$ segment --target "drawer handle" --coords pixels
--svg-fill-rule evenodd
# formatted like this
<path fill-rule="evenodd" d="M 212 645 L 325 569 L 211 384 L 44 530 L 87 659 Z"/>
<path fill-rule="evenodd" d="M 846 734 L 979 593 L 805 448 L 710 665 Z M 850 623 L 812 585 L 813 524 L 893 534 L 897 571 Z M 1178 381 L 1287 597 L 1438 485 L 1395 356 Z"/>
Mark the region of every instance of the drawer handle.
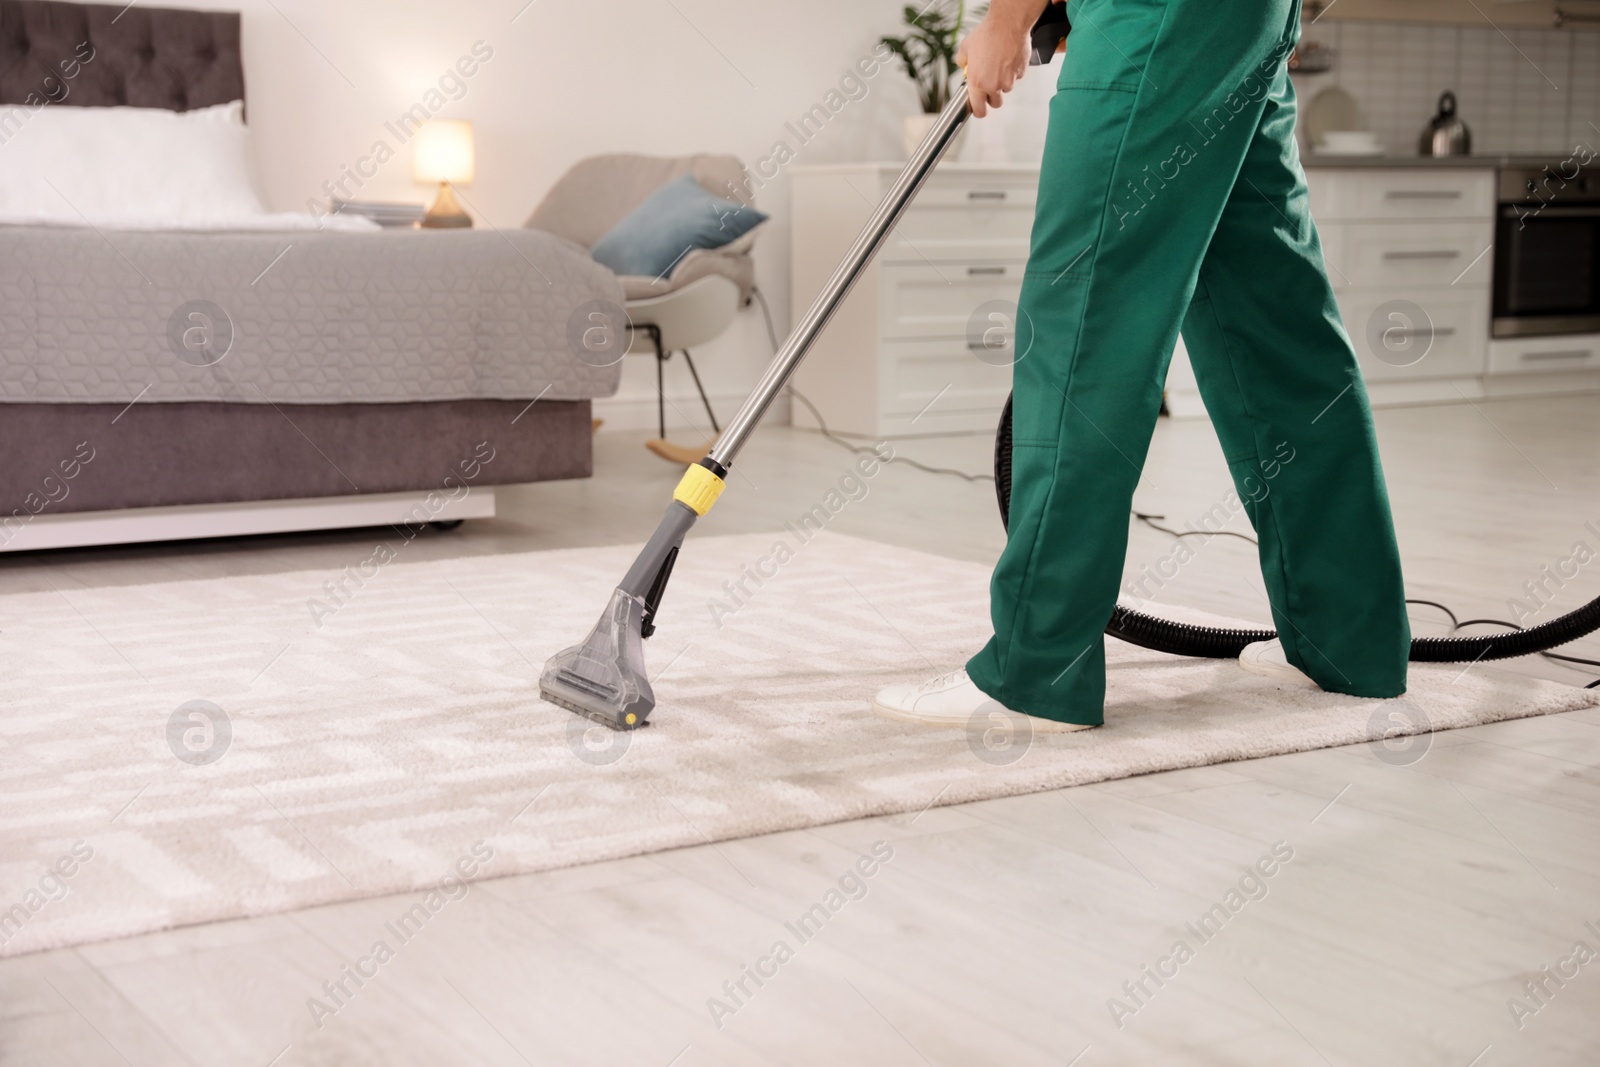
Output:
<path fill-rule="evenodd" d="M 1592 356 L 1594 350 L 1586 349 L 1582 350 L 1548 351 L 1542 352 L 1526 352 L 1519 355 L 1522 361 L 1564 360 L 1573 359 L 1586 359 Z"/>
<path fill-rule="evenodd" d="M 1007 269 L 1003 266 L 969 266 L 966 273 L 970 276 L 990 275 L 988 276 L 1004 276 Z"/>
<path fill-rule="evenodd" d="M 1012 347 L 1012 343 L 1009 339 L 1005 344 L 999 345 L 992 345 L 980 340 L 976 341 L 969 341 L 966 346 L 969 351 L 978 352 L 987 352 L 1002 351 Z"/>
<path fill-rule="evenodd" d="M 969 190 L 966 197 L 970 200 L 986 200 L 1003 201 L 1007 199 L 1007 192 L 1002 190 Z"/>
<path fill-rule="evenodd" d="M 1430 329 L 1400 328 L 1392 328 L 1383 331 L 1383 337 L 1410 337 L 1417 336 L 1433 338 L 1451 336 L 1457 331 L 1453 328 L 1445 327 Z"/>
<path fill-rule="evenodd" d="M 1464 194 L 1458 190 L 1388 190 L 1385 195 L 1388 199 L 1460 199 Z"/>
<path fill-rule="evenodd" d="M 1438 250 L 1436 251 L 1388 251 L 1383 253 L 1383 258 L 1387 260 L 1417 260 L 1440 259 L 1458 259 L 1461 253 L 1456 250 Z"/>

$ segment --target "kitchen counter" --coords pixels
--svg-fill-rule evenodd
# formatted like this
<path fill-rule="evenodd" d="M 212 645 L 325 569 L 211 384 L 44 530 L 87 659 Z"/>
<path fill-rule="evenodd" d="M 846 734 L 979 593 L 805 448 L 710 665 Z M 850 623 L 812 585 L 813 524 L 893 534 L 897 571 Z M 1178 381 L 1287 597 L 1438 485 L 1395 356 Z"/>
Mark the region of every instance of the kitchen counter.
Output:
<path fill-rule="evenodd" d="M 1542 167 L 1561 162 L 1567 153 L 1557 152 L 1547 156 L 1511 155 L 1475 155 L 1438 158 L 1434 157 L 1395 155 L 1367 156 L 1303 154 L 1301 159 L 1303 168 L 1354 169 L 1434 168 L 1445 169 L 1489 169 L 1525 167 Z"/>

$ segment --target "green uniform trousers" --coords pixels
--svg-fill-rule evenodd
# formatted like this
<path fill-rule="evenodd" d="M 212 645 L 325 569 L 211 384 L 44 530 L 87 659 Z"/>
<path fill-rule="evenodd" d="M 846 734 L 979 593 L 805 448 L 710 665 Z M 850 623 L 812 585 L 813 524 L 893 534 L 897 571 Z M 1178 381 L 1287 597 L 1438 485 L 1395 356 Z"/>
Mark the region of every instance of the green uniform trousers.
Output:
<path fill-rule="evenodd" d="M 992 639 L 967 665 L 978 688 L 1014 710 L 1067 722 L 1100 724 L 1105 695 L 1104 628 L 1114 608 L 1127 545 L 1129 510 L 1159 410 L 1166 371 L 1180 328 L 1238 495 L 1257 533 L 1266 596 L 1288 659 L 1326 690 L 1375 698 L 1403 694 L 1410 638 L 1398 552 L 1366 392 L 1328 280 L 1294 140 L 1295 102 L 1285 63 L 1300 28 L 1298 0 L 1071 0 L 1073 31 L 1053 99 L 1029 259 L 1019 302 L 1010 535 L 991 582 Z"/>

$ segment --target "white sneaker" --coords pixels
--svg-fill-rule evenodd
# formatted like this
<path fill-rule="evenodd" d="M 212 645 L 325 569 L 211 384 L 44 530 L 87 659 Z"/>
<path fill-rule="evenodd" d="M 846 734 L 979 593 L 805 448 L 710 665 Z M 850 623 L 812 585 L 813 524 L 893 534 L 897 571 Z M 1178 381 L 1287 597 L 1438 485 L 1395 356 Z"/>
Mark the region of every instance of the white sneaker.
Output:
<path fill-rule="evenodd" d="M 1304 688 L 1319 688 L 1312 679 L 1288 661 L 1280 639 L 1275 639 L 1248 644 L 1239 656 L 1239 663 L 1244 670 L 1270 679 L 1282 685 Z"/>
<path fill-rule="evenodd" d="M 883 717 L 929 725 L 966 727 L 975 721 L 986 722 L 990 713 L 1024 714 L 1034 732 L 1069 732 L 1090 729 L 1091 725 L 1068 723 L 1011 711 L 979 689 L 962 669 L 935 678 L 921 685 L 896 685 L 885 687 L 874 696 L 872 704 L 874 712 Z"/>

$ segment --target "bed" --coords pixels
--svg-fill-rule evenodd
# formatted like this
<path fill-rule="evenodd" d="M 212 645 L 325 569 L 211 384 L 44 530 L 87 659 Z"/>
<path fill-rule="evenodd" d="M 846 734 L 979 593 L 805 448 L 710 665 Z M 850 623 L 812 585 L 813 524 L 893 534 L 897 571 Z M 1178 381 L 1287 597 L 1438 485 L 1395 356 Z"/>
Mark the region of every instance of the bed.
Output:
<path fill-rule="evenodd" d="M 0 225 L 0 551 L 393 523 L 445 522 L 493 514 L 495 485 L 587 476 L 592 472 L 590 400 L 616 391 L 620 367 L 576 348 L 572 324 L 593 308 L 623 303 L 617 278 L 570 241 L 539 230 L 339 232 L 264 224 L 227 231 L 189 232 L 80 226 Z M 237 13 L 0 0 L 0 110 L 123 105 L 180 112 L 245 99 Z M 86 52 L 68 85 L 56 59 Z M 0 133 L 29 136 L 15 120 Z"/>

